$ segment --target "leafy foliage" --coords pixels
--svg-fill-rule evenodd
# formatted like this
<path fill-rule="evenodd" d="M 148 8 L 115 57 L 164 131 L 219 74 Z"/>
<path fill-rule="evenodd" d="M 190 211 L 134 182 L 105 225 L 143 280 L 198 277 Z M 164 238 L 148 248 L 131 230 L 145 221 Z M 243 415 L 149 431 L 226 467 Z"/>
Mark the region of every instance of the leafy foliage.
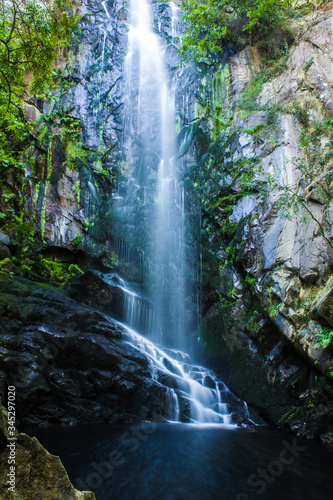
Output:
<path fill-rule="evenodd" d="M 333 339 L 333 330 L 332 330 L 325 328 L 324 328 L 321 333 L 317 333 L 316 336 L 319 340 L 320 342 L 317 344 L 315 344 L 315 347 L 319 347 L 320 346 L 324 348 L 325 349 L 326 348 L 332 343 Z"/>
<path fill-rule="evenodd" d="M 59 48 L 64 48 L 70 43 L 74 36 L 74 31 L 76 27 L 76 18 L 68 14 L 66 10 L 70 5 L 69 0 L 59 0 L 49 3 L 44 0 L 11 0 L 0 3 L 0 87 L 1 91 L 0 100 L 2 111 L 5 105 L 8 110 L 11 105 L 17 105 L 17 99 L 22 98 L 22 92 L 40 94 L 48 91 L 52 76 L 53 64 L 57 56 Z"/>
<path fill-rule="evenodd" d="M 22 167 L 15 153 L 22 148 L 23 141 L 28 137 L 31 126 L 25 122 L 23 111 L 23 101 L 28 100 L 31 96 L 42 97 L 48 93 L 52 84 L 52 78 L 53 66 L 60 50 L 68 46 L 75 37 L 75 30 L 77 30 L 77 17 L 70 15 L 69 9 L 71 5 L 69 0 L 55 0 L 51 3 L 44 0 L 5 0 L 0 3 L 0 147 L 0 167 L 6 168 L 9 166 Z"/>
<path fill-rule="evenodd" d="M 333 178 L 331 170 L 331 159 L 333 155 L 333 121 L 331 118 L 323 122 L 318 122 L 314 126 L 305 128 L 300 135 L 300 145 L 303 150 L 303 155 L 292 159 L 288 159 L 286 163 L 282 169 L 268 176 L 268 188 L 280 190 L 280 196 L 277 206 L 283 216 L 290 220 L 295 213 L 304 212 L 302 219 L 303 222 L 314 221 L 317 225 L 320 233 L 328 245 L 333 248 L 327 225 L 321 219 L 317 217 L 313 207 L 319 205 L 327 205 L 333 201 Z M 290 185 L 284 181 L 288 178 L 287 173 L 289 169 L 294 169 L 300 173 L 300 180 L 298 184 L 294 185 Z M 300 120 L 298 112 L 299 107 L 295 108 L 295 102 L 293 102 L 294 114 Z M 322 146 L 321 141 L 323 137 L 327 143 L 325 147 Z"/>
<path fill-rule="evenodd" d="M 275 29 L 283 24 L 289 4 L 288 0 L 182 0 L 182 7 L 187 13 L 186 19 L 187 29 L 184 35 L 181 49 L 181 53 L 185 59 L 189 50 L 192 50 L 195 61 L 208 60 L 222 52 L 223 38 L 230 42 L 236 42 L 245 34 L 257 41 L 266 37 Z"/>

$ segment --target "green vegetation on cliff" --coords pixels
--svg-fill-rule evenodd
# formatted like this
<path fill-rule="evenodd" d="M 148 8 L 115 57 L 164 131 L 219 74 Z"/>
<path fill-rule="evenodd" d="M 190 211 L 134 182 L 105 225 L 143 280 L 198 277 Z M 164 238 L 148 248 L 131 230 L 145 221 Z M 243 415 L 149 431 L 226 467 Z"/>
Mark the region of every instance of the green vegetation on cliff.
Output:
<path fill-rule="evenodd" d="M 56 0 L 50 3 L 45 0 L 34 1 L 13 0 L 0 3 L 0 143 L 0 168 L 7 168 L 11 166 L 21 167 L 17 154 L 29 133 L 30 128 L 24 115 L 24 102 L 30 102 L 34 98 L 40 98 L 48 94 L 52 85 L 54 64 L 62 49 L 68 46 L 75 38 L 75 30 L 77 30 L 77 17 L 70 14 L 71 4 L 69 0 Z"/>
<path fill-rule="evenodd" d="M 182 5 L 186 12 L 187 30 L 184 36 L 181 52 L 185 57 L 191 47 L 196 61 L 212 59 L 222 52 L 223 41 L 232 44 L 242 43 L 242 38 L 248 38 L 252 43 L 267 38 L 272 31 L 281 30 L 285 22 L 290 4 L 289 0 L 209 0 L 205 1 L 199 0 L 183 0 Z"/>
<path fill-rule="evenodd" d="M 225 46 L 236 48 L 242 47 L 246 44 L 261 43 L 261 49 L 273 59 L 279 58 L 284 47 L 286 35 L 289 35 L 288 19 L 295 15 L 295 9 L 302 13 L 306 13 L 327 3 L 327 0 L 317 0 L 310 2 L 300 2 L 289 0 L 182 0 L 182 7 L 185 12 L 186 31 L 183 38 L 180 53 L 186 59 L 188 52 L 192 53 L 196 62 L 212 61 L 219 57 Z"/>

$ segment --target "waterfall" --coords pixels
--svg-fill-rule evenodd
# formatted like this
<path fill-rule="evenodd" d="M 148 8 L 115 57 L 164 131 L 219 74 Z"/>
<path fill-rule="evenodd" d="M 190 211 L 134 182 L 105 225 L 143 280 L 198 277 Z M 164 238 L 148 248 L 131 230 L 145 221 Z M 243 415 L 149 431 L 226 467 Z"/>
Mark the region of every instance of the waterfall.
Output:
<path fill-rule="evenodd" d="M 128 192 L 136 193 L 136 199 L 131 201 L 136 205 L 141 217 L 145 220 L 146 258 L 149 267 L 145 277 L 145 286 L 153 298 L 155 306 L 155 313 L 147 332 L 151 339 L 157 342 L 180 348 L 186 348 L 185 294 L 186 296 L 185 260 L 184 192 L 179 180 L 179 172 L 176 158 L 175 103 L 174 86 L 167 73 L 163 60 L 163 52 L 158 35 L 154 32 L 150 8 L 146 0 L 132 0 L 130 8 L 130 21 L 128 39 L 128 51 L 125 62 L 126 99 L 125 122 L 125 171 L 130 180 Z M 176 6 L 169 7 L 172 11 L 172 32 L 174 33 Z"/>
<path fill-rule="evenodd" d="M 186 219 L 184 189 L 180 180 L 182 167 L 176 145 L 175 97 L 175 76 L 170 75 L 163 60 L 166 50 L 162 37 L 154 30 L 150 4 L 145 0 L 131 0 L 129 9 L 128 40 L 128 50 L 125 58 L 124 79 L 125 88 L 123 178 L 114 201 L 115 210 L 118 214 L 118 240 L 117 245 L 120 271 L 126 277 L 131 276 L 132 283 L 125 282 L 123 278 L 112 275 L 105 279 L 119 287 L 124 295 L 123 328 L 129 342 L 147 354 L 151 364 L 150 369 L 164 396 L 167 418 L 172 421 L 231 423 L 231 406 L 222 400 L 221 393 L 230 401 L 243 409 L 243 405 L 212 372 L 202 367 L 193 365 L 189 357 L 181 352 L 187 349 L 190 321 L 187 302 L 191 302 L 187 289 L 186 236 Z M 179 9 L 172 2 L 163 4 L 163 9 L 168 9 L 172 42 L 176 39 Z M 135 273 L 136 262 L 140 262 L 140 271 Z M 155 344 L 163 345 L 163 350 L 159 348 Z"/>

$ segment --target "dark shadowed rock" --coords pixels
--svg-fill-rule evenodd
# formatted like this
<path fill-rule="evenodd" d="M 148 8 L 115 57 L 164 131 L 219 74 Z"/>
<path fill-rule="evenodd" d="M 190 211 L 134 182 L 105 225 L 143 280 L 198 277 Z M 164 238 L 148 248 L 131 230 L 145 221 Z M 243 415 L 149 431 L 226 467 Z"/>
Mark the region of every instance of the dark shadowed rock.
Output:
<path fill-rule="evenodd" d="M 148 356 L 137 347 L 123 338 L 123 332 L 111 318 L 102 313 L 68 298 L 65 294 L 46 285 L 39 285 L 22 279 L 18 280 L 0 271 L 0 282 L 2 286 L 0 320 L 0 395 L 4 396 L 6 387 L 11 384 L 17 387 L 17 414 L 21 423 L 64 422 L 129 422 L 168 417 L 170 409 L 166 406 L 168 387 L 178 386 L 174 380 L 164 379 L 165 385 L 153 378 Z"/>

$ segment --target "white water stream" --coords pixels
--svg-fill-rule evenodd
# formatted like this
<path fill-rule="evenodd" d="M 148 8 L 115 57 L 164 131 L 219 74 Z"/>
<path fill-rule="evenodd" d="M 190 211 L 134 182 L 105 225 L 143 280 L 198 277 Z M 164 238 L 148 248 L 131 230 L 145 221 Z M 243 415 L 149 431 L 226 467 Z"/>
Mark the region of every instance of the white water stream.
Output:
<path fill-rule="evenodd" d="M 128 50 L 125 60 L 125 72 L 126 96 L 124 129 L 125 155 L 124 172 L 127 179 L 127 192 L 123 198 L 119 196 L 124 222 L 130 219 L 130 213 L 139 214 L 129 227 L 142 225 L 145 253 L 144 258 L 148 265 L 143 276 L 146 298 L 117 276 L 116 284 L 124 294 L 124 334 L 127 341 L 147 355 L 150 361 L 150 370 L 165 395 L 167 419 L 174 421 L 205 422 L 231 424 L 231 411 L 229 403 L 234 403 L 244 414 L 244 406 L 212 372 L 200 366 L 193 365 L 189 357 L 181 352 L 187 348 L 188 330 L 188 316 L 185 303 L 188 296 L 186 274 L 186 222 L 184 204 L 184 190 L 181 183 L 180 166 L 177 159 L 175 124 L 175 85 L 166 68 L 164 61 L 165 43 L 153 26 L 152 8 L 146 0 L 131 0 L 129 9 Z M 177 37 L 179 8 L 171 1 L 168 6 L 172 39 Z M 141 244 L 134 240 L 122 250 L 128 270 L 131 266 L 130 248 Z M 141 336 L 135 330 L 142 332 L 150 339 Z M 105 13 L 110 16 L 104 2 Z M 114 276 L 110 275 L 110 280 L 114 283 Z"/>
<path fill-rule="evenodd" d="M 150 368 L 152 376 L 157 382 L 163 381 L 163 376 L 171 377 L 177 382 L 178 389 L 167 387 L 167 393 L 169 413 L 168 417 L 169 421 L 178 421 L 180 417 L 180 401 L 183 407 L 188 405 L 188 410 L 184 412 L 188 414 L 190 422 L 232 424 L 232 402 L 238 405 L 246 416 L 247 412 L 246 404 L 234 396 L 223 382 L 218 379 L 210 370 L 201 366 L 193 365 L 188 355 L 178 351 L 169 350 L 168 353 L 141 335 L 119 322 L 124 329 L 124 338 L 132 345 L 147 355 L 150 361 Z M 223 395 L 230 403 L 223 403 Z"/>
<path fill-rule="evenodd" d="M 128 51 L 125 62 L 125 75 L 128 97 L 127 102 L 125 128 L 127 160 L 125 168 L 140 192 L 142 204 L 149 201 L 152 208 L 147 218 L 149 248 L 146 256 L 150 263 L 151 270 L 147 279 L 146 287 L 154 301 L 155 311 L 148 333 L 151 339 L 162 344 L 186 348 L 185 298 L 186 294 L 185 257 L 184 191 L 179 181 L 178 166 L 176 160 L 175 108 L 174 86 L 166 70 L 163 59 L 163 52 L 159 36 L 154 32 L 150 7 L 146 0 L 132 0 L 130 6 L 130 21 L 128 37 Z M 174 31 L 176 6 L 169 7 L 172 12 L 172 31 Z"/>

